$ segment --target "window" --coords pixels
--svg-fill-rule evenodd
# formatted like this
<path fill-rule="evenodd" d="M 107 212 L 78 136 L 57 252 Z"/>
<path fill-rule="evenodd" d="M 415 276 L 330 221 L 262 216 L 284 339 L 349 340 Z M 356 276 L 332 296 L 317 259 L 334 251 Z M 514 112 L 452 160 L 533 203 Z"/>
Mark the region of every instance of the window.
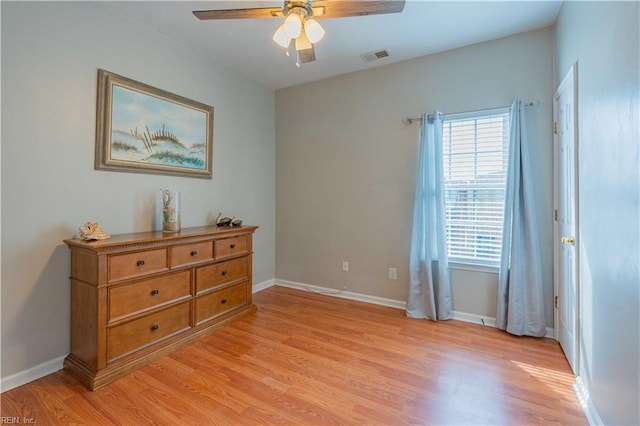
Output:
<path fill-rule="evenodd" d="M 509 124 L 509 108 L 472 113 L 445 115 L 443 119 L 443 159 L 446 225 L 446 233 L 449 259 L 454 262 L 499 266 L 500 259 L 508 152 Z"/>

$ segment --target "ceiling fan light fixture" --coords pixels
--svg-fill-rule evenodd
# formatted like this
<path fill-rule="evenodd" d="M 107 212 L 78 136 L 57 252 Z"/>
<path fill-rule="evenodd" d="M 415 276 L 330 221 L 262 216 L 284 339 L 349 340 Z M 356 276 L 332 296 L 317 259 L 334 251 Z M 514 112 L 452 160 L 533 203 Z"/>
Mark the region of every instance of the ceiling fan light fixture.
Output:
<path fill-rule="evenodd" d="M 283 25 L 283 29 L 286 34 L 289 38 L 294 39 L 300 36 L 302 28 L 302 22 L 300 16 L 296 13 L 290 13 L 285 20 Z"/>
<path fill-rule="evenodd" d="M 315 61 L 315 52 L 313 44 L 309 41 L 305 33 L 302 33 L 299 37 L 295 39 L 295 49 L 297 53 L 298 62 L 301 64 L 304 64 Z"/>
<path fill-rule="evenodd" d="M 314 44 L 320 41 L 325 36 L 325 30 L 314 18 L 310 18 L 305 21 L 304 26 L 304 31 L 309 41 Z"/>
<path fill-rule="evenodd" d="M 289 46 L 291 38 L 286 33 L 284 28 L 284 24 L 277 29 L 273 36 L 273 41 L 280 46 L 285 49 Z"/>
<path fill-rule="evenodd" d="M 305 33 L 301 33 L 295 40 L 295 47 L 296 51 L 306 50 L 312 48 L 312 45 L 310 41 L 307 37 Z"/>

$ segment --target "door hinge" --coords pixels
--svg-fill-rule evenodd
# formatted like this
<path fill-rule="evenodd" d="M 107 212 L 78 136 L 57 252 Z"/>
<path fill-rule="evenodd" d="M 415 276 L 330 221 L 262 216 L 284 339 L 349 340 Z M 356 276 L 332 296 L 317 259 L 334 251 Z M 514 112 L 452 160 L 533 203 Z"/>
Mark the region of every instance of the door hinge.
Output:
<path fill-rule="evenodd" d="M 555 308 L 558 308 L 558 296 L 555 296 L 554 300 L 554 304 Z"/>
<path fill-rule="evenodd" d="M 558 209 L 555 209 L 554 212 L 554 220 L 557 221 L 558 219 Z"/>
<path fill-rule="evenodd" d="M 558 126 L 557 122 L 553 122 L 553 133 L 556 134 L 558 133 Z"/>

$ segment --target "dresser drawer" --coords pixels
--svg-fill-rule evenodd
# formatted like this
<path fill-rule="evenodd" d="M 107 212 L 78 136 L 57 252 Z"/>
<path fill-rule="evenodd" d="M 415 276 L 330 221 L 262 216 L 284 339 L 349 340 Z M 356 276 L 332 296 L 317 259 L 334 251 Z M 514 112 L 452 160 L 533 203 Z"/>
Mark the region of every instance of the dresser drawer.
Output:
<path fill-rule="evenodd" d="M 199 293 L 203 291 L 225 283 L 229 283 L 236 280 L 245 279 L 248 277 L 247 263 L 248 259 L 245 257 L 211 265 L 200 267 L 196 269 L 196 293 Z"/>
<path fill-rule="evenodd" d="M 109 322 L 119 319 L 128 315 L 182 298 L 190 297 L 191 293 L 190 287 L 191 277 L 191 272 L 188 270 L 172 273 L 163 276 L 127 284 L 110 287 L 108 293 L 108 310 Z"/>
<path fill-rule="evenodd" d="M 211 292 L 196 298 L 196 325 L 246 303 L 247 303 L 247 282 L 243 282 L 235 285 Z"/>
<path fill-rule="evenodd" d="M 132 253 L 113 255 L 109 255 L 108 260 L 108 281 L 111 282 L 142 276 L 153 273 L 164 271 L 168 269 L 167 262 L 167 248 L 158 248 L 160 249 L 148 250 Z"/>
<path fill-rule="evenodd" d="M 211 241 L 208 242 L 178 245 L 171 248 L 170 264 L 172 268 L 179 266 L 192 264 L 212 260 L 213 256 L 213 246 Z"/>
<path fill-rule="evenodd" d="M 228 238 L 214 241 L 214 257 L 217 259 L 233 256 L 237 254 L 242 254 L 248 252 L 249 245 L 247 236 L 237 236 L 239 237 Z"/>
<path fill-rule="evenodd" d="M 190 301 L 177 305 L 148 315 L 121 325 L 109 328 L 107 338 L 107 361 L 110 362 L 117 358 L 149 344 L 163 339 L 180 331 L 188 330 L 190 322 Z"/>

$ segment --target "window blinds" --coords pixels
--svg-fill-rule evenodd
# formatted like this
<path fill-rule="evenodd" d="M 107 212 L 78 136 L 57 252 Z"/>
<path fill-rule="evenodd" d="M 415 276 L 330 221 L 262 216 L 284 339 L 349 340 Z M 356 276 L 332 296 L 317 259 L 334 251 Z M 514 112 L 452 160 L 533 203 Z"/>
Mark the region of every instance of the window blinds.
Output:
<path fill-rule="evenodd" d="M 446 234 L 448 245 L 448 253 L 450 260 L 456 262 L 498 265 L 500 260 L 508 151 L 509 125 L 509 109 L 503 109 L 464 114 L 447 115 L 443 116 L 443 162 L 446 218 Z"/>

